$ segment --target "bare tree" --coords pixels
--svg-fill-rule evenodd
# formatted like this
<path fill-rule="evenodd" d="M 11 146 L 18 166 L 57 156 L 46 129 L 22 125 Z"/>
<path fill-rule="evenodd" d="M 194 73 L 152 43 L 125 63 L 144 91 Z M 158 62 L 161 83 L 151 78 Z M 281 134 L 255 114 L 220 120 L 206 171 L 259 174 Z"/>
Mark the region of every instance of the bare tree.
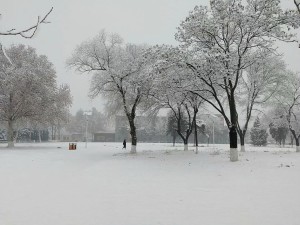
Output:
<path fill-rule="evenodd" d="M 208 92 L 215 98 L 214 102 L 205 100 L 223 115 L 229 129 L 230 143 L 230 161 L 238 161 L 237 140 L 237 127 L 238 115 L 236 107 L 236 91 L 240 83 L 243 70 L 259 59 L 255 57 L 256 53 L 263 50 L 274 51 L 273 44 L 275 40 L 287 41 L 288 42 L 292 41 L 295 36 L 288 31 L 294 28 L 298 28 L 300 23 L 299 17 L 293 11 L 289 10 L 284 11 L 280 8 L 279 1 L 269 0 L 251 0 L 247 1 L 237 0 L 214 0 L 210 2 L 210 9 L 200 6 L 195 8 L 181 24 L 177 36 L 177 40 L 181 42 L 183 47 L 191 52 L 193 59 L 189 65 L 192 70 L 197 74 L 202 83 L 204 83 Z M 224 110 L 224 106 L 221 101 L 224 97 L 224 92 L 229 110 L 229 114 L 227 117 Z M 210 69 L 204 75 L 202 67 L 203 60 L 210 64 Z M 221 94 L 219 89 L 223 89 Z"/>
<path fill-rule="evenodd" d="M 263 59 L 258 62 L 255 62 L 243 71 L 241 78 L 241 84 L 237 92 L 237 107 L 240 115 L 237 122 L 237 131 L 240 137 L 241 151 L 244 152 L 245 150 L 245 136 L 248 129 L 248 125 L 255 107 L 258 105 L 262 106 L 262 105 L 267 103 L 272 97 L 286 77 L 286 73 L 287 73 L 285 65 L 282 59 L 276 56 L 271 55 L 266 55 Z"/>
<path fill-rule="evenodd" d="M 107 99 L 110 103 L 116 106 L 121 106 L 129 122 L 132 146 L 131 144 L 131 153 L 136 153 L 137 139 L 135 121 L 137 108 L 141 103 L 143 98 L 147 97 L 148 89 L 151 85 L 151 76 L 145 76 L 147 73 L 147 68 L 142 56 L 146 47 L 130 44 L 123 44 L 122 38 L 116 34 L 112 34 L 108 35 L 105 31 L 101 31 L 93 40 L 82 43 L 75 51 L 72 57 L 66 62 L 69 66 L 74 68 L 81 73 L 93 72 L 93 79 L 91 83 L 90 96 L 93 98 L 101 95 Z"/>
<path fill-rule="evenodd" d="M 188 140 L 194 128 L 195 128 L 195 135 L 197 135 L 196 126 L 196 119 L 200 106 L 204 101 L 196 95 L 190 92 L 190 86 L 194 86 L 194 75 L 192 72 L 182 61 L 183 54 L 178 49 L 171 46 L 164 46 L 156 46 L 150 49 L 147 53 L 147 59 L 152 62 L 152 71 L 155 75 L 155 81 L 151 93 L 152 98 L 155 102 L 153 105 L 157 108 L 166 108 L 170 109 L 176 122 L 176 131 L 181 138 L 184 144 L 184 150 L 188 150 Z M 198 145 L 196 142 L 196 153 L 198 153 Z"/>
<path fill-rule="evenodd" d="M 276 108 L 279 108 L 281 113 L 278 118 L 275 119 L 280 120 L 284 119 L 287 123 L 288 127 L 296 142 L 296 151 L 300 153 L 300 144 L 299 140 L 300 136 L 300 81 L 299 74 L 297 74 L 290 72 L 290 76 L 281 83 L 283 83 L 282 88 L 278 92 L 275 97 L 278 103 Z"/>

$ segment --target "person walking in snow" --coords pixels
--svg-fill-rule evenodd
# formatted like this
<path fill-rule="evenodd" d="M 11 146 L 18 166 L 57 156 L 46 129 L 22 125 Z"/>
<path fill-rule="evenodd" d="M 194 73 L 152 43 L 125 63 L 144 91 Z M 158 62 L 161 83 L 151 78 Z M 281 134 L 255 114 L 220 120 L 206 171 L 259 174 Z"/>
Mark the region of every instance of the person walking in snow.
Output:
<path fill-rule="evenodd" d="M 123 144 L 123 148 L 121 149 L 126 149 L 126 139 L 124 139 Z"/>

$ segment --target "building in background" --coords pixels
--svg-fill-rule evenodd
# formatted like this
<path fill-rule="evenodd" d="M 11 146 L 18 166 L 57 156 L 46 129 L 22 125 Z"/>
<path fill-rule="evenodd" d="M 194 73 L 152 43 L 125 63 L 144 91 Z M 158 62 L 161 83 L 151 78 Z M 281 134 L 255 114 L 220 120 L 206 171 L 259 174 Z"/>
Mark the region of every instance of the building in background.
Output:
<path fill-rule="evenodd" d="M 113 132 L 98 131 L 98 132 L 93 133 L 93 142 L 115 142 L 115 133 Z"/>
<path fill-rule="evenodd" d="M 158 116 L 158 117 L 151 118 L 144 116 L 136 116 L 135 122 L 137 131 L 137 136 L 138 142 L 142 142 L 155 143 L 164 142 L 162 143 L 170 142 L 172 141 L 172 137 L 170 135 L 166 135 L 167 117 L 162 117 Z M 117 142 L 121 142 L 125 139 L 129 141 L 131 140 L 129 124 L 127 118 L 124 116 L 116 116 L 115 129 L 115 139 Z"/>

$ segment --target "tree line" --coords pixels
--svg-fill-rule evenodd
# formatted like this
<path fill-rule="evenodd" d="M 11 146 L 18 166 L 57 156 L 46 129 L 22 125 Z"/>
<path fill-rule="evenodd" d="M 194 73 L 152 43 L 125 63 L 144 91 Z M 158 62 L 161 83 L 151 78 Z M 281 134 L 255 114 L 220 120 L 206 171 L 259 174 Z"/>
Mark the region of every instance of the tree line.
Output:
<path fill-rule="evenodd" d="M 108 99 L 108 107 L 115 112 L 122 110 L 128 121 L 132 142 L 131 153 L 136 153 L 137 140 L 135 122 L 136 115 L 138 111 L 154 114 L 161 108 L 169 108 L 176 119 L 176 131 L 185 144 L 183 149 L 187 150 L 187 141 L 193 129 L 197 127 L 197 115 L 201 106 L 206 103 L 222 115 L 229 131 L 230 149 L 230 161 L 238 161 L 237 141 L 240 136 L 241 151 L 245 151 L 245 137 L 253 112 L 268 104 L 274 107 L 271 118 L 275 127 L 285 123 L 296 140 L 297 151 L 299 151 L 299 130 L 298 126 L 299 108 L 299 75 L 287 69 L 282 59 L 278 56 L 275 45 L 277 41 L 296 42 L 295 29 L 299 28 L 300 20 L 298 11 L 293 9 L 283 10 L 280 5 L 280 0 L 211 0 L 208 6 L 196 6 L 180 24 L 175 37 L 179 46 L 160 45 L 152 46 L 125 43 L 118 34 L 110 34 L 103 30 L 94 38 L 79 45 L 67 62 L 68 66 L 82 73 L 93 73 L 90 95 L 95 98 L 100 95 Z M 54 100 L 57 93 L 68 93 L 67 86 L 55 88 L 53 69 L 45 57 L 37 56 L 33 49 L 22 46 L 14 46 L 6 52 L 2 47 L 1 62 L 1 115 L 11 128 L 15 120 L 29 118 L 33 121 L 41 121 L 41 114 L 53 123 L 56 113 L 48 111 L 50 103 L 59 102 Z M 17 32 L 13 29 L 9 31 L 0 33 L 0 35 L 19 35 L 31 38 L 41 23 L 47 23 L 46 19 L 52 10 L 34 26 Z M 38 81 L 44 87 L 49 96 L 41 91 L 37 86 Z M 60 104 L 66 107 L 71 102 L 67 100 Z M 19 89 L 25 84 L 24 96 Z M 42 66 L 48 73 L 44 74 L 39 70 Z M 21 83 L 13 79 L 15 75 L 19 76 Z M 22 53 L 22 60 L 14 51 Z M 20 87 L 13 90 L 14 82 Z M 299 10 L 299 4 L 294 0 L 295 5 Z M 49 81 L 49 85 L 45 85 L 45 80 Z M 22 106 L 28 106 L 23 111 Z M 13 136 L 10 130 L 9 137 Z"/>
<path fill-rule="evenodd" d="M 222 115 L 229 130 L 230 148 L 230 161 L 238 161 L 237 141 L 240 137 L 241 150 L 245 151 L 245 136 L 248 129 L 248 125 L 254 111 L 271 102 L 282 109 L 282 116 L 289 125 L 291 132 L 295 134 L 296 144 L 299 137 L 296 127 L 298 98 L 296 88 L 299 78 L 298 74 L 288 71 L 282 58 L 278 57 L 275 45 L 277 41 L 290 42 L 296 42 L 296 34 L 292 32 L 300 26 L 300 19 L 297 10 L 282 10 L 279 0 L 250 0 L 246 2 L 239 0 L 212 0 L 208 6 L 196 6 L 180 24 L 175 37 L 178 42 L 178 46 L 161 45 L 153 46 L 138 45 L 125 43 L 119 35 L 107 33 L 103 30 L 91 40 L 84 42 L 77 47 L 68 61 L 68 65 L 81 73 L 93 73 L 93 80 L 91 84 L 91 96 L 95 97 L 99 95 L 106 97 L 110 105 L 117 110 L 122 109 L 128 120 L 132 142 L 131 153 L 135 153 L 137 143 L 135 121 L 137 110 L 150 113 L 154 113 L 161 108 L 169 108 L 176 119 L 176 131 L 183 141 L 185 150 L 187 150 L 187 141 L 192 131 L 196 126 L 196 118 L 201 105 L 208 104 Z"/>

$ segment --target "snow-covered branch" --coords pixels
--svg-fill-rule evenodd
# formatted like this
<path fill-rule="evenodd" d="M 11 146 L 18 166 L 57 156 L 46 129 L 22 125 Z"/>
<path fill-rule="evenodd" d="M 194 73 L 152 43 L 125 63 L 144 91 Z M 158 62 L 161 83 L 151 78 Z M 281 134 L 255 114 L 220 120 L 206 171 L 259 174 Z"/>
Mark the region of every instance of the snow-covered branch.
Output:
<path fill-rule="evenodd" d="M 36 24 L 30 27 L 23 30 L 19 30 L 19 31 L 15 29 L 14 28 L 7 31 L 6 32 L 0 31 L 0 37 L 1 35 L 6 36 L 18 36 L 18 35 L 24 38 L 32 38 L 35 34 L 38 28 L 41 24 L 44 24 L 51 23 L 47 21 L 47 19 L 50 14 L 53 10 L 53 6 L 46 15 L 42 18 L 39 16 L 38 16 Z"/>

